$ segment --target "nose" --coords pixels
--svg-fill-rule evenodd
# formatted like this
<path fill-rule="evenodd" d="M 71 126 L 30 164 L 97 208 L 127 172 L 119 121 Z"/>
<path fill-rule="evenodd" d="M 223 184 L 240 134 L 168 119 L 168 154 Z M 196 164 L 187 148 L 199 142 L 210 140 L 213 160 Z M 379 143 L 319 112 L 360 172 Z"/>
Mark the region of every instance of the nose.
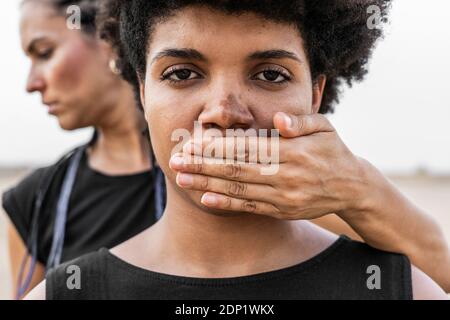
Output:
<path fill-rule="evenodd" d="M 215 86 L 210 92 L 207 102 L 199 116 L 198 120 L 201 121 L 205 128 L 230 129 L 238 129 L 236 128 L 246 129 L 251 128 L 255 120 L 249 108 L 249 105 L 243 101 L 244 89 L 239 85 L 224 85 Z"/>
<path fill-rule="evenodd" d="M 26 88 L 27 93 L 32 93 L 36 91 L 41 92 L 41 93 L 44 91 L 45 87 L 45 81 L 35 70 L 31 69 L 27 79 Z"/>

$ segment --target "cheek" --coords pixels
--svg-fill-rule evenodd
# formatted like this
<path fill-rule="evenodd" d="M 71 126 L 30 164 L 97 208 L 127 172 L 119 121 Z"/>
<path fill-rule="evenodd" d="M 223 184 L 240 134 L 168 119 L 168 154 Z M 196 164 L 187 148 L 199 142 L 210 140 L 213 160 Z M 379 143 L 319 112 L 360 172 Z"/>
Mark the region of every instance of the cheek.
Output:
<path fill-rule="evenodd" d="M 50 68 L 49 78 L 49 82 L 52 88 L 58 90 L 74 90 L 79 83 L 82 77 L 83 70 L 83 65 L 81 57 L 77 56 L 75 53 L 64 50 L 65 51 L 60 51 L 52 64 Z"/>
<path fill-rule="evenodd" d="M 298 115 L 312 113 L 312 92 L 310 87 L 306 86 L 295 86 L 293 85 L 283 90 L 277 91 L 269 91 L 258 89 L 249 94 L 247 98 L 249 102 L 248 104 L 260 128 L 273 128 L 273 117 L 278 112 L 283 112 Z"/>
<path fill-rule="evenodd" d="M 53 62 L 50 67 L 49 72 L 49 86 L 60 94 L 69 96 L 69 94 L 78 91 L 78 87 L 82 85 L 86 66 L 87 65 L 86 60 L 88 59 L 86 49 L 79 45 L 74 45 L 61 48 L 55 53 L 56 55 Z"/>
<path fill-rule="evenodd" d="M 164 90 L 158 90 L 158 92 L 153 92 L 150 90 L 146 90 L 146 95 L 145 111 L 153 146 L 157 160 L 163 170 L 166 174 L 171 172 L 168 166 L 169 161 L 173 151 L 182 140 L 181 136 L 186 136 L 191 132 L 194 123 L 197 119 L 197 113 L 192 107 L 192 102 L 187 101 L 184 95 L 166 94 Z"/>
<path fill-rule="evenodd" d="M 111 105 L 105 102 L 110 100 L 112 90 L 108 93 L 106 85 L 110 85 L 105 79 L 104 74 L 108 74 L 108 70 L 99 62 L 101 62 L 98 58 L 99 54 L 95 49 L 90 47 L 81 40 L 71 40 L 66 46 L 61 48 L 57 51 L 49 69 L 48 79 L 50 95 L 55 97 L 62 105 L 64 112 L 60 112 L 59 118 L 61 127 L 66 128 L 77 128 L 91 126 L 98 122 L 105 110 L 104 105 Z"/>

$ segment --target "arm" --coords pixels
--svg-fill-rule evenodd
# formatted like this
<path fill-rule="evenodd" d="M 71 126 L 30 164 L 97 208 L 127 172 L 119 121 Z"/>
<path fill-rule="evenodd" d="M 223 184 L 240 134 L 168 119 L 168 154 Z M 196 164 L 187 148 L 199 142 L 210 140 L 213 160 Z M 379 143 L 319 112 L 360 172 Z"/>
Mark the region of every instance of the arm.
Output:
<path fill-rule="evenodd" d="M 361 196 L 362 201 L 356 204 L 354 209 L 342 212 L 339 215 L 366 243 L 381 250 L 402 253 L 408 256 L 413 263 L 427 274 L 443 288 L 446 292 L 450 292 L 450 251 L 442 231 L 437 223 L 428 215 L 414 205 L 404 196 L 375 168 L 368 162 L 361 160 L 367 174 L 366 181 L 372 181 L 361 190 L 361 194 L 367 196 Z"/>
<path fill-rule="evenodd" d="M 336 234 L 344 234 L 355 240 L 364 241 L 372 246 L 381 250 L 402 253 L 408 256 L 412 263 L 416 265 L 423 270 L 435 280 L 446 292 L 450 292 L 450 277 L 449 273 L 450 259 L 450 251 L 447 246 L 444 236 L 436 223 L 428 216 L 417 208 L 405 209 L 407 211 L 402 215 L 408 217 L 417 214 L 416 218 L 403 220 L 394 218 L 401 212 L 402 208 L 396 208 L 400 202 L 395 202 L 394 204 L 379 211 L 374 210 L 361 220 L 356 213 L 353 217 L 346 217 L 347 223 L 336 214 L 331 214 L 312 220 L 316 224 Z M 412 225 L 420 226 L 420 232 L 414 233 Z M 358 230 L 359 234 L 353 229 L 354 228 Z"/>
<path fill-rule="evenodd" d="M 413 293 L 413 300 L 448 300 L 448 298 L 444 291 L 429 277 L 424 273 L 414 266 L 411 266 L 411 270 Z"/>
<path fill-rule="evenodd" d="M 18 277 L 23 260 L 27 253 L 27 246 L 25 242 L 31 231 L 30 228 L 34 210 L 36 192 L 40 187 L 44 178 L 47 174 L 49 168 L 42 168 L 32 172 L 23 179 L 15 186 L 3 193 L 1 202 L 7 218 L 7 230 L 9 258 L 12 286 L 12 294 L 15 298 L 17 294 L 17 285 Z M 45 271 L 43 264 L 37 263 L 30 286 L 32 288 L 43 279 Z M 29 259 L 23 275 L 26 276 L 29 269 L 29 263 L 31 259 Z"/>
<path fill-rule="evenodd" d="M 27 249 L 22 240 L 16 229 L 12 223 L 8 223 L 8 242 L 10 262 L 11 276 L 13 288 L 13 297 L 16 297 L 18 291 L 17 284 L 17 280 L 19 275 L 20 269 L 23 259 L 27 253 Z M 40 282 L 44 279 L 45 271 L 45 267 L 41 263 L 37 262 L 35 271 L 34 271 L 30 285 L 28 289 L 25 294 L 27 293 Z M 30 259 L 28 259 L 27 264 L 25 270 L 24 276 L 26 276 L 30 266 L 29 265 Z"/>
<path fill-rule="evenodd" d="M 25 296 L 24 300 L 46 300 L 46 284 L 45 280 L 44 280 L 35 287 L 29 294 Z"/>
<path fill-rule="evenodd" d="M 337 235 L 341 235 L 343 234 L 355 240 L 360 241 L 364 241 L 345 221 L 335 214 L 329 214 L 312 220 L 310 221 L 315 224 L 327 230 L 332 232 Z"/>

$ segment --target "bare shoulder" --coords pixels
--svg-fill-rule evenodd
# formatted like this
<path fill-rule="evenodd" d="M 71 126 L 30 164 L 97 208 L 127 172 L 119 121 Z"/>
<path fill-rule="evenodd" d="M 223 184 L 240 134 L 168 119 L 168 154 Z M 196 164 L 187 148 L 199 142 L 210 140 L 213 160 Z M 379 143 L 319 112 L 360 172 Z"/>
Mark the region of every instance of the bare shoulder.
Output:
<path fill-rule="evenodd" d="M 29 294 L 25 296 L 23 300 L 46 300 L 46 282 L 44 279 L 43 281 L 39 283 L 36 287 L 31 290 Z"/>
<path fill-rule="evenodd" d="M 154 226 L 150 227 L 137 235 L 109 250 L 109 252 L 120 259 L 125 261 L 134 265 L 140 265 L 145 264 L 145 258 L 151 255 L 151 248 L 149 248 L 148 243 L 154 243 L 153 238 L 154 230 Z M 144 252 L 147 254 L 142 254 Z"/>
<path fill-rule="evenodd" d="M 299 245 L 303 246 L 306 242 L 309 246 L 309 249 L 313 255 L 317 254 L 325 250 L 334 244 L 339 238 L 337 235 L 309 221 L 300 220 L 292 222 L 299 236 Z"/>
<path fill-rule="evenodd" d="M 296 225 L 297 229 L 301 230 L 302 235 L 308 238 L 311 242 L 318 242 L 322 244 L 322 246 L 327 247 L 336 241 L 339 237 L 338 235 L 330 231 L 329 230 L 309 221 L 294 221 L 293 223 Z"/>
<path fill-rule="evenodd" d="M 411 268 L 412 281 L 413 291 L 413 296 L 414 300 L 448 300 L 449 298 L 441 288 L 427 275 L 419 269 L 412 265 Z"/>

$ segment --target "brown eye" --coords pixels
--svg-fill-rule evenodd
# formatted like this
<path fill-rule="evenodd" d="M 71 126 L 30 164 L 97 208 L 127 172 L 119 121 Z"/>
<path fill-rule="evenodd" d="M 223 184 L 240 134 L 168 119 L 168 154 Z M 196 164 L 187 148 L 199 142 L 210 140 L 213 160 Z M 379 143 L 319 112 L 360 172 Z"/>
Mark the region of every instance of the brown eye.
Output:
<path fill-rule="evenodd" d="M 198 79 L 201 78 L 200 74 L 196 72 L 189 69 L 183 68 L 178 69 L 172 68 L 166 72 L 162 75 L 161 80 L 168 80 L 173 83 L 178 83 L 190 80 Z"/>
<path fill-rule="evenodd" d="M 274 71 L 264 71 L 263 74 L 266 80 L 267 79 L 269 81 L 275 81 L 279 78 L 280 74 L 278 72 Z"/>
<path fill-rule="evenodd" d="M 185 80 L 189 79 L 192 73 L 190 70 L 184 69 L 182 70 L 178 70 L 174 72 L 174 74 L 177 78 L 181 80 Z"/>
<path fill-rule="evenodd" d="M 260 80 L 266 82 L 277 84 L 281 84 L 291 79 L 291 77 L 282 70 L 281 70 L 269 68 L 265 70 L 256 74 L 254 78 L 257 80 Z"/>

